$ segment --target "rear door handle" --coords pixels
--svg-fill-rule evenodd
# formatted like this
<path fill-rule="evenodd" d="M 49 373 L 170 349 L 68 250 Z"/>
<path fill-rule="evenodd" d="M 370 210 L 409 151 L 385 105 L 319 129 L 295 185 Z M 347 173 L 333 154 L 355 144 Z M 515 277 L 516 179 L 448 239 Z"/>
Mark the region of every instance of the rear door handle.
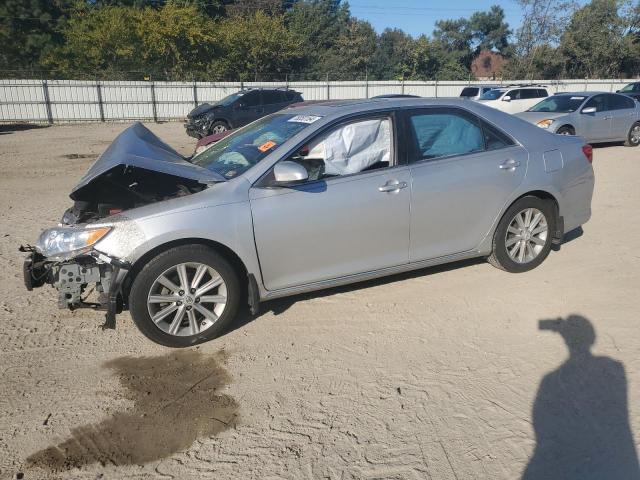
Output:
<path fill-rule="evenodd" d="M 396 180 L 390 180 L 392 181 L 388 181 L 385 185 L 378 187 L 378 190 L 383 193 L 396 192 L 407 187 L 408 186 L 407 182 L 400 182 Z"/>
<path fill-rule="evenodd" d="M 520 162 L 512 159 L 510 159 L 499 165 L 499 168 L 505 170 L 511 170 L 511 171 L 520 166 Z"/>
<path fill-rule="evenodd" d="M 613 118 L 610 116 L 606 116 L 602 119 L 607 120 L 609 120 Z"/>

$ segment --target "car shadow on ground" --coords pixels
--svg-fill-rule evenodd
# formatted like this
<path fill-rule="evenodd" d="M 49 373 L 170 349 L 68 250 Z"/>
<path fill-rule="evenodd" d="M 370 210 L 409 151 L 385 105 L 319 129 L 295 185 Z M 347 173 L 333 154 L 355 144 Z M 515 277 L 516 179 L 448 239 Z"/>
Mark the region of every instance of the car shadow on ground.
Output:
<path fill-rule="evenodd" d="M 564 319 L 541 320 L 538 328 L 558 333 L 562 337 L 569 351 L 569 358 L 556 369 L 543 377 L 537 392 L 532 413 L 536 442 L 535 450 L 522 476 L 522 480 L 560 479 L 567 480 L 628 480 L 640 478 L 640 471 L 637 454 L 629 421 L 627 393 L 628 388 L 623 364 L 607 356 L 594 356 L 590 350 L 596 339 L 595 329 L 589 320 L 579 315 L 572 315 Z"/>
<path fill-rule="evenodd" d="M 245 326 L 268 312 L 279 315 L 285 312 L 297 302 L 304 301 L 315 298 L 322 298 L 342 293 L 346 293 L 420 277 L 446 272 L 484 263 L 486 259 L 482 257 L 474 258 L 420 269 L 388 276 L 347 285 L 325 289 L 272 300 L 261 303 L 258 315 L 251 315 L 248 306 L 242 305 L 235 321 L 224 334 L 225 335 Z M 584 232 L 581 226 L 565 234 L 561 245 L 552 246 L 553 250 L 558 251 L 560 247 L 582 236 Z"/>
<path fill-rule="evenodd" d="M 5 135 L 13 133 L 17 131 L 23 131 L 27 130 L 36 129 L 48 128 L 49 125 L 18 123 L 13 124 L 0 124 L 0 135 Z"/>
<path fill-rule="evenodd" d="M 346 293 L 402 281 L 414 278 L 445 272 L 483 263 L 486 261 L 482 258 L 475 258 L 416 270 L 342 286 L 334 287 L 272 300 L 261 303 L 259 313 L 255 316 L 250 313 L 248 307 L 243 306 L 238 314 L 236 321 L 230 327 L 226 334 L 243 327 L 268 312 L 279 315 L 285 312 L 297 302 L 304 301 L 311 299 L 327 297 L 342 293 Z"/>

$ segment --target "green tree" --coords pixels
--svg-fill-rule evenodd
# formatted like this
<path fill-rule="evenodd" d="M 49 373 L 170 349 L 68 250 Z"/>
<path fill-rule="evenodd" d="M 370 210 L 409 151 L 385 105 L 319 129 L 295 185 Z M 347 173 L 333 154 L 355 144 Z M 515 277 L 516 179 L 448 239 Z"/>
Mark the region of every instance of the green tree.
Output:
<path fill-rule="evenodd" d="M 21 69 L 39 69 L 42 65 L 42 59 L 63 42 L 63 38 L 58 30 L 63 26 L 72 2 L 68 0 L 1 0 L 0 5 L 0 41 L 2 45 L 0 52 L 0 69 L 5 70 L 4 75 L 23 76 Z M 6 70 L 16 70 L 12 74 Z"/>
<path fill-rule="evenodd" d="M 605 78 L 618 76 L 622 70 L 625 60 L 630 54 L 630 42 L 626 41 L 625 36 L 628 32 L 629 25 L 624 17 L 620 16 L 619 11 L 620 4 L 615 0 L 595 0 L 576 11 L 561 39 L 561 52 L 565 55 L 569 75 L 580 77 L 586 76 L 590 78 L 601 77 Z"/>
<path fill-rule="evenodd" d="M 304 53 L 302 40 L 294 33 L 287 30 L 282 16 L 268 16 L 260 10 L 251 15 L 231 17 L 219 23 L 217 37 L 220 49 L 223 54 L 217 57 L 211 64 L 209 68 L 209 73 L 212 78 L 249 80 L 258 79 L 262 80 L 283 79 L 286 73 L 290 72 L 293 65 L 303 57 Z"/>

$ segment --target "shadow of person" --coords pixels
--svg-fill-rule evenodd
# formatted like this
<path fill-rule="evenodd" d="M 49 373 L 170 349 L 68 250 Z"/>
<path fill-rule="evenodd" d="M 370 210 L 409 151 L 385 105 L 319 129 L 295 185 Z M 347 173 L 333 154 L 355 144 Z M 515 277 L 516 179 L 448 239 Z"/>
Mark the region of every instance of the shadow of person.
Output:
<path fill-rule="evenodd" d="M 564 319 L 540 320 L 540 330 L 550 330 L 560 334 L 568 347 L 570 356 L 562 365 L 542 378 L 533 407 L 533 424 L 537 443 L 532 457 L 523 475 L 523 480 L 629 480 L 640 479 L 640 469 L 628 417 L 627 398 L 627 384 L 623 364 L 608 357 L 591 355 L 590 349 L 596 338 L 595 330 L 589 320 L 581 316 L 572 315 Z"/>

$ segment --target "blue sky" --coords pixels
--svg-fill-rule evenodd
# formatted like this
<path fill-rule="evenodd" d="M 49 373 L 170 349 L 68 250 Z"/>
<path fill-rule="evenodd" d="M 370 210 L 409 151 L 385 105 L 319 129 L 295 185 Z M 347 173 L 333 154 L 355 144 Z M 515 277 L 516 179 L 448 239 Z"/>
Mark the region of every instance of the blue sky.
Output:
<path fill-rule="evenodd" d="M 431 36 L 436 21 L 442 19 L 468 17 L 476 11 L 487 10 L 494 4 L 500 5 L 505 11 L 506 19 L 513 31 L 521 23 L 521 11 L 516 1 L 480 0 L 469 1 L 457 0 L 436 0 L 432 1 L 416 0 L 400 0 L 396 1 L 382 0 L 349 0 L 352 14 L 361 19 L 369 21 L 378 32 L 382 32 L 386 27 L 399 28 L 416 37 L 424 33 Z"/>

